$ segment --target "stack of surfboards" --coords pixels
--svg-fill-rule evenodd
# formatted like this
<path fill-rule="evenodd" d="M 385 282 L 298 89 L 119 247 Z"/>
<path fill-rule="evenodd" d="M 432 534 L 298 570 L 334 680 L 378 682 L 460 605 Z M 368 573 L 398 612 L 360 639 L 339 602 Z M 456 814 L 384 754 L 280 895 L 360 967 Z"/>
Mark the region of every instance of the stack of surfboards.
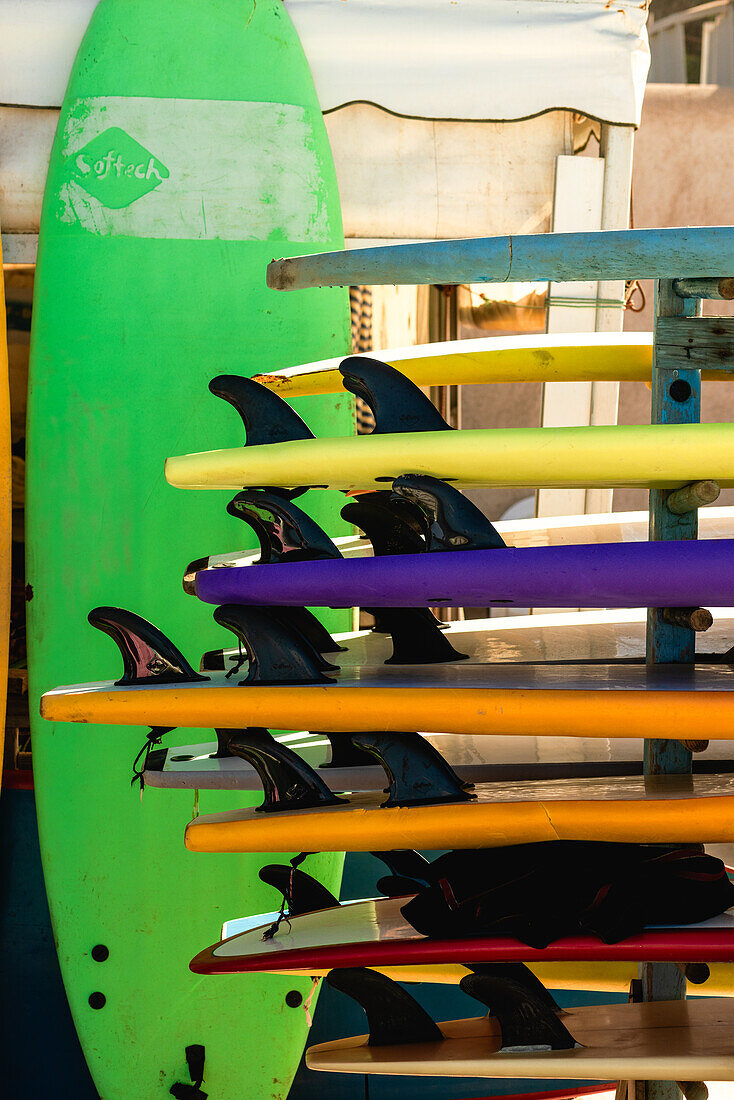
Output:
<path fill-rule="evenodd" d="M 558 544 L 512 545 L 459 490 L 473 484 L 676 486 L 703 478 L 734 485 L 734 425 L 458 433 L 450 429 L 412 380 L 388 363 L 352 356 L 337 366 L 250 379 L 220 374 L 208 387 L 241 415 L 245 446 L 167 459 L 166 477 L 176 487 L 236 490 L 226 510 L 256 532 L 260 559 L 223 548 L 182 568 L 185 592 L 215 606 L 213 620 L 225 630 L 220 649 L 185 653 L 154 625 L 126 608 L 96 607 L 88 619 L 117 642 L 124 662 L 120 680 L 54 689 L 42 697 L 43 716 L 59 721 L 140 723 L 154 727 L 149 749 L 173 727 L 213 727 L 217 740 L 148 753 L 141 774 L 162 787 L 263 788 L 262 805 L 195 817 L 186 828 L 186 846 L 193 852 L 248 853 L 342 849 L 380 852 L 393 873 L 379 884 L 385 897 L 344 905 L 293 862 L 261 868 L 261 878 L 282 893 L 281 910 L 225 924 L 221 941 L 199 953 L 190 964 L 195 973 L 319 973 L 366 1008 L 370 1034 L 310 1048 L 310 1067 L 339 1072 L 505 1077 L 715 1080 L 734 1076 L 728 1035 L 734 1023 L 734 1004 L 723 1000 L 641 1003 L 561 1012 L 543 984 L 620 990 L 633 976 L 636 959 L 678 962 L 710 992 L 729 994 L 734 941 L 728 881 L 721 864 L 688 876 L 718 882 L 721 893 L 665 920 L 640 913 L 636 934 L 591 933 L 579 915 L 543 944 L 521 932 L 537 911 L 495 928 L 451 924 L 442 936 L 411 916 L 440 890 L 453 898 L 451 876 L 431 870 L 405 849 L 503 850 L 522 860 L 535 845 L 570 853 L 620 842 L 653 859 L 706 859 L 690 845 L 734 840 L 734 765 L 716 745 L 731 738 L 732 613 L 719 614 L 695 665 L 682 668 L 645 665 L 641 607 L 667 607 L 674 619 L 699 606 L 734 607 L 734 531 L 730 514 L 716 516 L 715 537 L 688 544 L 579 540 L 578 530 L 559 528 Z M 643 777 L 638 757 L 538 764 L 497 760 L 499 738 L 640 739 L 695 728 L 702 712 L 715 751 L 699 760 L 692 776 Z M 321 395 L 342 387 L 370 404 L 377 424 L 372 436 L 319 439 L 281 395 L 292 377 Z M 454 981 L 491 1014 L 437 1025 L 393 979 Z M 602 612 L 542 617 L 520 627 L 506 619 L 442 628 L 431 607 L 605 608 Z M 372 555 L 331 539 L 311 515 L 306 489 L 345 491 L 342 517 L 363 531 Z M 369 609 L 375 629 L 334 637 L 307 608 Z M 331 759 L 318 766 L 327 743 Z"/>

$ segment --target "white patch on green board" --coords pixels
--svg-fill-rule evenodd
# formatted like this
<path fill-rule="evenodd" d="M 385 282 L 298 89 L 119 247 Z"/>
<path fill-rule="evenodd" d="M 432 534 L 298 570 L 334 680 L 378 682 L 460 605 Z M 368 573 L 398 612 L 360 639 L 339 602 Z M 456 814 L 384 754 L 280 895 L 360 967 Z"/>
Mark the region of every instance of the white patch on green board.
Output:
<path fill-rule="evenodd" d="M 60 189 L 59 219 L 98 235 L 190 240 L 287 240 L 318 244 L 329 238 L 330 229 L 320 162 L 317 157 L 311 112 L 302 106 L 273 103 L 119 97 L 80 98 L 70 108 L 61 138 L 69 176 Z"/>

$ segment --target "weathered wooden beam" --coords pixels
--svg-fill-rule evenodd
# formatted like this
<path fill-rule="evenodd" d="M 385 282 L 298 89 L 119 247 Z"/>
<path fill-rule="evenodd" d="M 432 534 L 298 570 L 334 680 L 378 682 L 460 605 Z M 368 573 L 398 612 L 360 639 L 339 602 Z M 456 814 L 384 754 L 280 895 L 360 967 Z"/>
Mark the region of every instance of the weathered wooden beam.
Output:
<path fill-rule="evenodd" d="M 663 370 L 685 370 L 705 366 L 707 370 L 734 371 L 734 317 L 660 317 L 656 330 L 656 342 L 664 356 Z M 694 299 L 680 299 L 688 302 Z"/>
<path fill-rule="evenodd" d="M 699 607 L 689 608 L 680 608 L 662 608 L 662 619 L 664 623 L 687 628 L 695 633 L 707 631 L 713 624 L 713 616 L 708 609 Z"/>
<path fill-rule="evenodd" d="M 692 483 L 670 493 L 666 499 L 666 508 L 675 515 L 684 515 L 704 505 L 713 503 L 719 496 L 721 491 L 719 484 L 712 480 L 705 480 Z"/>
<path fill-rule="evenodd" d="M 527 281 L 588 281 L 654 278 L 715 278 L 734 250 L 734 227 L 697 227 L 522 235 L 425 242 L 325 253 L 275 260 L 267 268 L 267 285 L 274 289 L 285 290 L 334 285 L 448 284 Z"/>
<path fill-rule="evenodd" d="M 720 278 L 686 279 L 675 279 L 673 285 L 674 291 L 679 297 L 686 298 L 714 300 L 734 300 L 734 277 L 721 277 Z"/>
<path fill-rule="evenodd" d="M 688 962 L 684 963 L 676 963 L 676 965 L 687 980 L 693 984 L 704 984 L 710 977 L 710 967 L 705 963 L 695 963 Z"/>

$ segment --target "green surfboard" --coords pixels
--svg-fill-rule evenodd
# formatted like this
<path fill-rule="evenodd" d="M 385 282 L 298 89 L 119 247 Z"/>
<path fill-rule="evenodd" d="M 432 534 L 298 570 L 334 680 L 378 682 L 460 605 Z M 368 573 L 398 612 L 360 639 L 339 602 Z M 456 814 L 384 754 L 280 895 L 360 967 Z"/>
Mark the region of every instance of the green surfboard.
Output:
<path fill-rule="evenodd" d="M 184 563 L 242 537 L 245 529 L 225 513 L 228 494 L 182 494 L 166 484 L 162 467 L 167 454 L 241 442 L 236 415 L 206 391 L 209 379 L 220 372 L 250 374 L 348 351 L 348 309 L 345 291 L 319 290 L 286 297 L 265 288 L 265 267 L 271 256 L 343 247 L 343 236 L 333 164 L 307 62 L 281 0 L 100 0 L 77 56 L 53 149 L 43 210 L 34 310 L 28 432 L 28 620 L 34 765 L 41 844 L 51 911 L 68 998 L 95 1084 L 105 1100 L 166 1097 L 174 1083 L 191 1084 L 185 1048 L 204 1046 L 203 1090 L 213 1100 L 285 1097 L 305 1043 L 306 1019 L 287 992 L 309 993 L 310 981 L 257 976 L 210 981 L 190 974 L 188 960 L 233 911 L 258 913 L 278 900 L 256 873 L 272 856 L 195 856 L 185 850 L 182 835 L 192 807 L 192 793 L 146 790 L 143 800 L 130 783 L 132 762 L 141 744 L 141 728 L 57 725 L 38 719 L 38 696 L 59 683 L 103 677 L 117 660 L 111 641 L 88 626 L 85 615 L 96 604 L 122 604 L 158 623 L 192 657 L 227 642 L 206 611 L 181 592 Z M 350 398 L 329 396 L 308 405 L 309 419 L 329 435 L 352 432 Z M 342 857 L 328 854 L 310 860 L 318 877 L 337 888 Z M 203 792 L 201 809 L 209 813 L 243 804 L 242 794 Z M 336 507 L 314 493 L 305 507 L 336 532 Z"/>

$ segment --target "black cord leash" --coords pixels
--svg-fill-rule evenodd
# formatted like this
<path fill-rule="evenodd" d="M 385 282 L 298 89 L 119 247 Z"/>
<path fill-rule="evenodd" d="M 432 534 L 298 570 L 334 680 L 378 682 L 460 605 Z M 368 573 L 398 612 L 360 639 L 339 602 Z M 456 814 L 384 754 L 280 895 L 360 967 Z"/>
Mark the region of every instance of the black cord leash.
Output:
<path fill-rule="evenodd" d="M 290 860 L 291 868 L 287 890 L 284 894 L 279 913 L 273 924 L 264 932 L 262 937 L 263 941 L 271 940 L 277 933 L 282 922 L 285 920 L 288 924 L 290 929 L 290 912 L 286 914 L 286 907 L 290 911 L 290 907 L 293 889 L 293 873 L 300 864 L 304 862 L 307 857 L 315 853 L 305 852 L 301 852 Z"/>
<path fill-rule="evenodd" d="M 141 798 L 144 786 L 144 773 L 147 767 L 148 760 L 151 752 L 155 747 L 161 744 L 162 737 L 173 730 L 178 727 L 163 727 L 157 726 L 151 728 L 146 741 L 137 755 L 133 764 L 133 775 L 130 782 L 132 787 L 138 782 L 140 786 Z M 142 757 L 144 762 L 139 766 Z"/>

